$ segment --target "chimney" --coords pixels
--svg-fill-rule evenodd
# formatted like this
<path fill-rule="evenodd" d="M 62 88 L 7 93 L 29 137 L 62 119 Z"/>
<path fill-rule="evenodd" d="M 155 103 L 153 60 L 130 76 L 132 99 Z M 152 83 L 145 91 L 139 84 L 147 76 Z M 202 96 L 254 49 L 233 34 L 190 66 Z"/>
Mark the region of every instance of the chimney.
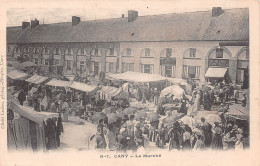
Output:
<path fill-rule="evenodd" d="M 122 18 L 126 17 L 124 16 L 126 15 L 122 14 Z"/>
<path fill-rule="evenodd" d="M 129 10 L 128 13 L 128 22 L 132 22 L 137 19 L 138 15 L 138 11 L 133 10 Z"/>
<path fill-rule="evenodd" d="M 217 17 L 222 14 L 224 13 L 224 9 L 223 11 L 221 7 L 213 7 L 212 10 L 212 17 Z"/>
<path fill-rule="evenodd" d="M 38 26 L 39 24 L 39 22 L 36 18 L 35 20 L 31 20 L 31 27 L 32 29 Z"/>
<path fill-rule="evenodd" d="M 22 22 L 22 29 L 26 29 L 29 25 L 30 27 L 30 22 Z"/>
<path fill-rule="evenodd" d="M 72 26 L 74 26 L 80 23 L 80 17 L 74 16 L 72 16 Z"/>

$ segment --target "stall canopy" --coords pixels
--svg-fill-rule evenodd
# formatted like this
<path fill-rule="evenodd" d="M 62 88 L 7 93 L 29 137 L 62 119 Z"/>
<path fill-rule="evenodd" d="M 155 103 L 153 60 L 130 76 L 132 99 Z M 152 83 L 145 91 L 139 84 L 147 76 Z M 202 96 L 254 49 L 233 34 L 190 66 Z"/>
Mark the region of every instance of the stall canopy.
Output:
<path fill-rule="evenodd" d="M 167 78 L 168 81 L 174 84 L 178 84 L 186 86 L 188 86 L 188 84 L 186 80 L 179 78 Z"/>
<path fill-rule="evenodd" d="M 161 91 L 160 97 L 162 97 L 166 96 L 170 94 L 171 96 L 171 94 L 175 96 L 172 98 L 177 99 L 181 99 L 185 93 L 184 88 L 183 90 L 180 86 L 176 85 L 172 85 L 174 86 L 170 86 L 166 88 Z"/>
<path fill-rule="evenodd" d="M 224 78 L 225 75 L 227 71 L 227 68 L 208 68 L 208 69 L 205 75 L 205 78 Z"/>
<path fill-rule="evenodd" d="M 39 84 L 47 80 L 49 78 L 47 77 L 46 77 L 35 74 L 36 75 L 34 75 L 31 77 L 25 80 L 26 81 L 32 83 Z"/>
<path fill-rule="evenodd" d="M 73 81 L 71 85 L 70 84 L 70 88 L 71 88 L 82 91 L 90 93 L 95 91 L 99 88 L 96 86 L 88 85 L 86 84 L 74 81 Z"/>
<path fill-rule="evenodd" d="M 59 80 L 55 79 L 53 79 L 51 80 L 44 85 L 46 85 L 58 87 L 70 87 L 71 83 L 72 82 Z"/>
<path fill-rule="evenodd" d="M 115 96 L 119 95 L 122 91 L 122 89 L 114 87 L 108 86 L 102 86 L 102 88 L 100 90 L 102 93 L 107 94 L 112 97 Z"/>
<path fill-rule="evenodd" d="M 131 82 L 140 82 L 138 83 L 145 82 L 150 82 L 165 81 L 166 79 L 165 77 L 155 74 L 148 74 L 146 73 L 132 72 L 129 71 L 124 73 L 118 74 L 107 74 L 106 78 L 112 80 L 110 79 L 115 80 L 121 80 Z"/>
<path fill-rule="evenodd" d="M 22 106 L 15 103 L 11 101 L 9 101 L 8 104 L 8 109 L 12 109 L 11 110 L 26 118 L 37 123 L 41 124 L 49 118 L 56 117 L 56 118 L 60 116 L 59 115 L 58 113 L 42 112 L 37 112 L 31 107 Z"/>
<path fill-rule="evenodd" d="M 7 73 L 7 76 L 12 79 L 19 80 L 24 80 L 28 78 L 30 76 L 28 74 L 17 70 L 13 70 L 13 71 Z"/>
<path fill-rule="evenodd" d="M 225 114 L 226 116 L 237 119 L 242 120 L 249 120 L 249 114 L 243 111 L 236 109 L 231 109 L 226 113 Z"/>

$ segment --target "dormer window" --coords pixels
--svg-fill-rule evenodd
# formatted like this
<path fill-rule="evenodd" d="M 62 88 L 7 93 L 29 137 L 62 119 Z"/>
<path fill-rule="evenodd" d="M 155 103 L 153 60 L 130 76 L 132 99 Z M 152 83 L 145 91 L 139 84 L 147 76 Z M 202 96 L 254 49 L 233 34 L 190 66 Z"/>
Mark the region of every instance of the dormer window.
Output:
<path fill-rule="evenodd" d="M 150 49 L 149 48 L 145 48 L 145 57 L 149 57 L 150 55 Z"/>

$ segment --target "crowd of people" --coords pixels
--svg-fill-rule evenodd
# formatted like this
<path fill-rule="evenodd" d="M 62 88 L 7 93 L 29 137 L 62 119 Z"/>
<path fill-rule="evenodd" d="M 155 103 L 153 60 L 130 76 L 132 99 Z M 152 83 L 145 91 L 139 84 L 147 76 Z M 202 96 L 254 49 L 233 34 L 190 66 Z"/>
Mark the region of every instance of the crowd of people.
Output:
<path fill-rule="evenodd" d="M 237 86 L 233 84 L 227 84 L 224 82 L 207 83 L 201 87 L 192 84 L 190 88 L 185 88 L 186 94 L 190 94 L 190 98 L 185 94 L 180 98 L 174 99 L 174 94 L 170 94 L 165 96 L 160 96 L 163 86 L 149 86 L 149 84 L 124 84 L 118 84 L 117 87 L 124 89 L 125 94 L 123 98 L 118 98 L 112 97 L 109 102 L 100 98 L 100 93 L 90 94 L 79 91 L 72 91 L 65 88 L 58 88 L 41 85 L 37 85 L 29 84 L 20 88 L 17 98 L 21 105 L 27 105 L 33 107 L 35 111 L 46 111 L 60 113 L 62 121 L 67 122 L 74 109 L 74 115 L 81 117 L 87 117 L 88 121 L 96 113 L 111 107 L 113 111 L 109 112 L 120 115 L 124 109 L 130 107 L 131 98 L 135 98 L 140 104 L 152 103 L 156 109 L 151 111 L 158 115 L 158 119 L 150 121 L 146 116 L 138 117 L 139 110 L 137 107 L 135 113 L 124 115 L 123 117 L 118 116 L 115 121 L 109 122 L 108 118 L 99 119 L 96 135 L 90 138 L 96 142 L 96 149 L 103 149 L 123 151 L 131 150 L 136 151 L 140 148 L 148 148 L 154 145 L 155 146 L 163 149 L 167 147 L 170 150 L 189 150 L 218 149 L 231 149 L 243 147 L 245 134 L 242 129 L 232 122 L 226 120 L 224 114 L 228 111 L 230 102 L 239 103 L 244 107 L 247 105 L 246 93 L 241 99 Z M 222 120 L 221 122 L 216 122 L 212 125 L 203 117 L 196 125 L 190 126 L 182 122 L 181 118 L 185 116 L 194 117 L 201 109 L 210 111 L 213 106 L 217 106 Z M 60 143 L 59 136 L 63 130 L 60 129 L 55 136 L 52 133 L 53 128 L 49 127 L 48 132 L 51 140 L 56 140 L 49 146 L 59 146 Z M 174 107 L 167 109 L 163 105 L 173 103 Z M 112 81 L 100 85 L 115 86 Z M 170 122 L 164 122 L 165 118 L 172 119 Z"/>

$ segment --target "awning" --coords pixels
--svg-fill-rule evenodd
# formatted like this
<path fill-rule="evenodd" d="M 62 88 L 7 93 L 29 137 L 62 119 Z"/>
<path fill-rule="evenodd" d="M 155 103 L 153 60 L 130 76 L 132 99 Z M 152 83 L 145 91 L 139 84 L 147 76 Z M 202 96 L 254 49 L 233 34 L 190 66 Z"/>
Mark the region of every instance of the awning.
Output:
<path fill-rule="evenodd" d="M 39 123 L 41 124 L 49 118 L 55 117 L 59 117 L 59 115 L 58 113 L 42 112 L 37 112 L 31 107 L 22 106 L 15 103 L 11 101 L 9 102 L 8 103 L 8 109 L 12 109 L 11 110 L 26 118 L 37 123 Z"/>
<path fill-rule="evenodd" d="M 98 87 L 96 86 L 89 85 L 82 83 L 74 81 L 73 81 L 71 85 L 70 84 L 70 88 L 71 88 L 82 91 L 90 93 L 91 92 L 95 91 Z"/>
<path fill-rule="evenodd" d="M 30 76 L 28 74 L 17 70 L 13 70 L 13 71 L 7 73 L 7 76 L 12 79 L 19 80 L 24 80 L 28 78 Z"/>
<path fill-rule="evenodd" d="M 171 86 L 167 87 L 161 91 L 160 96 L 161 97 L 162 97 L 166 96 L 170 94 L 174 95 L 173 98 L 176 99 L 181 99 L 185 93 L 184 88 L 183 90 L 180 86 L 176 85 Z"/>
<path fill-rule="evenodd" d="M 72 82 L 59 80 L 55 79 L 53 79 L 51 80 L 44 85 L 46 85 L 58 87 L 70 87 L 71 83 Z"/>
<path fill-rule="evenodd" d="M 186 86 L 188 86 L 188 84 L 186 80 L 179 78 L 167 78 L 168 81 L 174 84 L 178 84 Z"/>
<path fill-rule="evenodd" d="M 101 92 L 107 94 L 112 97 L 118 95 L 119 95 L 122 90 L 123 89 L 115 88 L 117 87 L 106 86 L 102 86 L 102 88 L 100 90 Z"/>
<path fill-rule="evenodd" d="M 47 77 L 46 77 L 35 74 L 36 75 L 34 75 L 26 80 L 25 81 L 32 83 L 39 84 L 47 80 L 49 78 Z"/>
<path fill-rule="evenodd" d="M 249 120 L 249 114 L 243 111 L 239 110 L 235 108 L 236 109 L 231 109 L 226 113 L 224 114 L 227 116 L 235 119 L 244 120 Z"/>
<path fill-rule="evenodd" d="M 208 69 L 205 75 L 205 78 L 224 78 L 225 75 L 227 71 L 227 68 L 208 68 Z"/>
<path fill-rule="evenodd" d="M 129 71 L 124 73 L 118 74 L 107 74 L 107 79 L 118 80 L 122 80 L 130 82 L 152 82 L 165 81 L 166 79 L 166 78 L 160 75 L 154 74 L 141 73 L 137 72 L 131 72 Z"/>

